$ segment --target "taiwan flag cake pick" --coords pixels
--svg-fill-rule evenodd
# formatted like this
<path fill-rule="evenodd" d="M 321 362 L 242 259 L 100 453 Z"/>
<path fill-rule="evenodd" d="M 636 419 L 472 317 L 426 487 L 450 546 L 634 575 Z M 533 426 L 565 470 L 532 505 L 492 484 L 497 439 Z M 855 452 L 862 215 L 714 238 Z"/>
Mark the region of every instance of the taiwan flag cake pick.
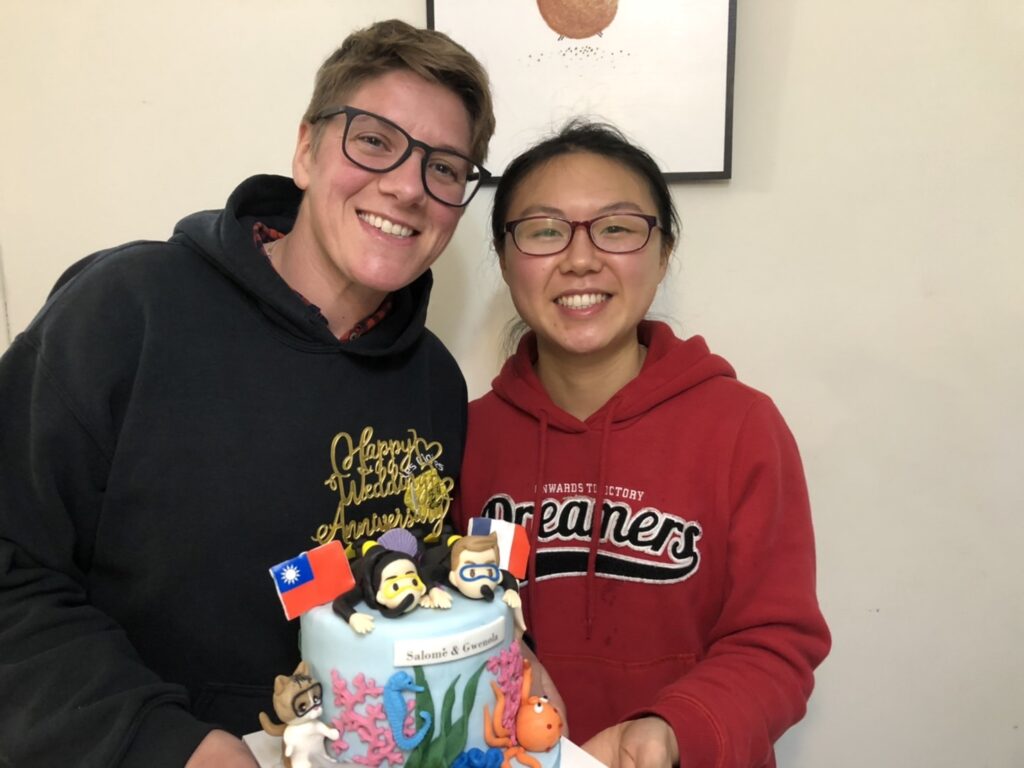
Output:
<path fill-rule="evenodd" d="M 469 520 L 468 529 L 468 535 L 488 535 L 492 533 L 497 535 L 500 559 L 499 568 L 508 571 L 520 581 L 525 580 L 530 548 L 527 532 L 523 526 L 506 521 L 480 517 L 474 517 Z"/>
<path fill-rule="evenodd" d="M 269 568 L 287 620 L 294 619 L 314 607 L 332 601 L 341 594 L 354 587 L 355 581 L 341 541 L 334 540 Z"/>

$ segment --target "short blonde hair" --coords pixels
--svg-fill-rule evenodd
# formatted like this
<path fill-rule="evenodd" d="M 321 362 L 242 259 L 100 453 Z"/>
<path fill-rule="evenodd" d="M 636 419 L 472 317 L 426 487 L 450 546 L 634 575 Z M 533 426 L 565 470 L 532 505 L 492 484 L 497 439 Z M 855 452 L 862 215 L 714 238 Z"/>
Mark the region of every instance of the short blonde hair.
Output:
<path fill-rule="evenodd" d="M 344 105 L 346 99 L 366 81 L 395 70 L 408 70 L 427 80 L 447 87 L 459 97 L 467 109 L 471 122 L 471 159 L 482 164 L 486 158 L 488 145 L 495 129 L 495 120 L 488 76 L 480 62 L 463 47 L 441 32 L 417 28 L 399 20 L 380 21 L 350 34 L 338 49 L 325 60 L 317 72 L 313 94 L 302 120 L 313 125 L 313 147 L 318 146 L 324 126 L 315 119 L 324 111 Z"/>
<path fill-rule="evenodd" d="M 497 535 L 493 533 L 485 535 L 469 535 L 461 537 L 453 544 L 451 551 L 451 561 L 453 564 L 457 563 L 463 551 L 472 552 L 482 552 L 494 549 L 496 562 L 500 557 L 500 552 Z"/>

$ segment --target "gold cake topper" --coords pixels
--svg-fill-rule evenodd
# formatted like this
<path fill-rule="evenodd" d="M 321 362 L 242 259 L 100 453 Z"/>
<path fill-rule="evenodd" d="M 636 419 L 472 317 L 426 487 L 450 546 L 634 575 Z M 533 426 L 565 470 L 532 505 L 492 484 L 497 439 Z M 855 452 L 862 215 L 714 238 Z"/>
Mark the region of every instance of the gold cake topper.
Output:
<path fill-rule="evenodd" d="M 347 431 L 339 433 L 332 439 L 331 450 L 332 472 L 324 484 L 338 493 L 339 498 L 333 521 L 318 527 L 314 538 L 320 545 L 339 537 L 347 548 L 357 539 L 374 538 L 392 528 L 410 528 L 423 524 L 431 529 L 424 540 L 436 541 L 450 505 L 454 481 L 439 474 L 444 468 L 439 459 L 444 450 L 440 443 L 421 437 L 414 428 L 407 430 L 407 436 L 401 439 L 376 439 L 373 427 L 367 425 L 355 440 Z M 402 502 L 390 511 L 362 515 L 352 514 L 367 500 L 393 498 Z"/>

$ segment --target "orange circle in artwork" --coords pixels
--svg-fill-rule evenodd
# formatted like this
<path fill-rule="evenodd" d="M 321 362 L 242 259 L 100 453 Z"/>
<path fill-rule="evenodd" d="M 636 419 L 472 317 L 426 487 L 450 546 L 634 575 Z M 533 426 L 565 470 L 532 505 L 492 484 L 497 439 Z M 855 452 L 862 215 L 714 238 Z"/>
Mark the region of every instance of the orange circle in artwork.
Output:
<path fill-rule="evenodd" d="M 608 27 L 616 16 L 618 0 L 537 0 L 538 7 L 543 18 L 549 27 L 563 37 L 578 39 L 588 38 L 598 34 Z"/>

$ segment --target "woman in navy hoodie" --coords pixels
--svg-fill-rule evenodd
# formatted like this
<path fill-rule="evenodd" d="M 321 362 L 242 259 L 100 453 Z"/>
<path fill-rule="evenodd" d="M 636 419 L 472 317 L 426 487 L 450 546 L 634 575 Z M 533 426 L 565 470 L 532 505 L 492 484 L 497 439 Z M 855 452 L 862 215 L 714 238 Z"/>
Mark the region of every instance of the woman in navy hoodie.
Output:
<path fill-rule="evenodd" d="M 451 355 L 424 325 L 435 263 L 479 185 L 494 120 L 486 74 L 475 57 L 443 34 L 390 19 L 356 31 L 321 66 L 299 131 L 290 178 L 262 175 L 241 182 L 221 210 L 188 215 L 167 242 L 135 242 L 95 254 L 70 268 L 39 314 L 0 361 L 0 765 L 173 768 L 255 768 L 255 759 L 238 737 L 258 728 L 257 714 L 271 705 L 274 677 L 295 667 L 298 623 L 285 621 L 266 569 L 319 543 L 376 535 L 391 521 L 426 530 L 441 523 L 448 501 L 410 510 L 405 492 L 413 484 L 447 490 L 455 485 L 465 428 L 465 383 Z M 262 105 L 239 121 L 248 130 Z"/>

